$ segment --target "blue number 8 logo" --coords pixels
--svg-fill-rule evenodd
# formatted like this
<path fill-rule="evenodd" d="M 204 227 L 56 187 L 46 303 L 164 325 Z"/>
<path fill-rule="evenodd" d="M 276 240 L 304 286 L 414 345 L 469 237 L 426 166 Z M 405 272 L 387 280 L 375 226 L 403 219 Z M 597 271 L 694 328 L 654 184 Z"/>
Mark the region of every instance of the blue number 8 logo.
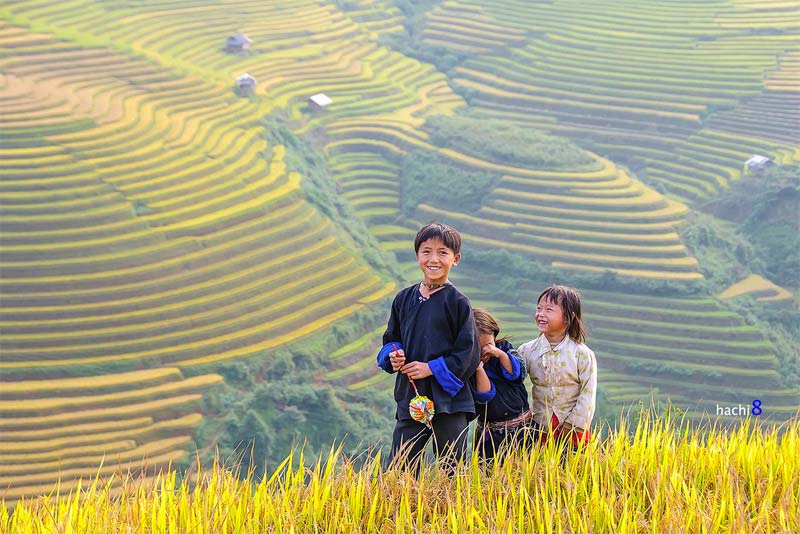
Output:
<path fill-rule="evenodd" d="M 752 405 L 751 414 L 755 416 L 758 416 L 762 414 L 761 401 L 762 400 L 755 399 L 757 400 L 753 400 Z"/>

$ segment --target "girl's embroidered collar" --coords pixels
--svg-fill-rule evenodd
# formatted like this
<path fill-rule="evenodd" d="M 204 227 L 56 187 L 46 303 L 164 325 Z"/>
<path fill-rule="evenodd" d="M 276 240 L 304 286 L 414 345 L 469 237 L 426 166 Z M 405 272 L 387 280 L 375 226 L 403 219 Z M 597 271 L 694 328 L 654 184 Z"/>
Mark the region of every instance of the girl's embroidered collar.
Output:
<path fill-rule="evenodd" d="M 560 347 L 571 340 L 570 336 L 567 333 L 565 336 L 555 347 L 551 347 L 550 343 L 545 334 L 540 334 L 541 345 L 540 346 L 542 352 L 546 352 L 552 350 L 559 350 Z"/>

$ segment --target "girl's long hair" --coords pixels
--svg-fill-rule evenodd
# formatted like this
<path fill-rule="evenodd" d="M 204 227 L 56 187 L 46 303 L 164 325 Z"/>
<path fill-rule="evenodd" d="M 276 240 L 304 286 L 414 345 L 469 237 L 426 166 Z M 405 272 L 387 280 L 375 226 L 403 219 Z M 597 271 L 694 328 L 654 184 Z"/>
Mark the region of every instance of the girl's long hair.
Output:
<path fill-rule="evenodd" d="M 540 295 L 537 301 L 537 305 L 544 298 L 561 306 L 564 314 L 564 320 L 567 325 L 567 333 L 569 337 L 579 343 L 584 343 L 586 336 L 586 329 L 582 319 L 581 296 L 577 289 L 568 286 L 558 285 L 552 285 L 544 290 Z"/>

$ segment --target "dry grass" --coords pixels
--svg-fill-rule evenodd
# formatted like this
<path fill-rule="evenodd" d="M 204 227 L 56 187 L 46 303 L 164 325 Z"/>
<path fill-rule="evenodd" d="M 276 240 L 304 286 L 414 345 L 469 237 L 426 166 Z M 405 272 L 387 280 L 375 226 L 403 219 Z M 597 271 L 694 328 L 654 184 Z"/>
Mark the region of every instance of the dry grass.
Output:
<path fill-rule="evenodd" d="M 563 454 L 555 445 L 534 448 L 530 453 L 513 453 L 506 462 L 485 470 L 474 458 L 450 478 L 435 468 L 425 468 L 419 479 L 403 471 L 381 469 L 379 455 L 358 466 L 333 447 L 328 459 L 304 468 L 302 451 L 292 455 L 268 478 L 256 481 L 217 466 L 191 477 L 197 483 L 179 482 L 173 470 L 152 481 L 126 478 L 120 488 L 97 480 L 65 497 L 52 496 L 18 502 L 12 512 L 5 505 L 0 510 L 0 531 L 16 533 L 61 532 L 119 533 L 124 532 L 182 533 L 207 532 L 248 533 L 279 532 L 643 532 L 800 532 L 800 420 L 766 427 L 748 419 L 732 430 L 715 425 L 693 428 L 668 414 L 642 417 L 632 430 L 624 423 L 577 454 Z"/>

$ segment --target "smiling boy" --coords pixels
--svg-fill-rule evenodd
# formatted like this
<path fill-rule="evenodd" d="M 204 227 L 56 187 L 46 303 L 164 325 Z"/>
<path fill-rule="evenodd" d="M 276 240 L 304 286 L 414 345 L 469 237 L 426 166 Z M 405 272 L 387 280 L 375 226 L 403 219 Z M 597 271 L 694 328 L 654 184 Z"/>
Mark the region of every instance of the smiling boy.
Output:
<path fill-rule="evenodd" d="M 472 309 L 468 299 L 448 281 L 449 272 L 461 260 L 461 238 L 456 230 L 446 224 L 432 223 L 420 228 L 414 242 L 416 257 L 424 280 L 400 291 L 394 299 L 383 341 L 383 347 L 377 357 L 378 366 L 390 373 L 398 373 L 395 381 L 394 396 L 397 406 L 390 458 L 404 466 L 412 465 L 419 470 L 419 459 L 432 435 L 437 458 L 445 456 L 446 466 L 451 472 L 455 462 L 464 457 L 467 449 L 467 426 L 475 416 L 475 405 L 470 386 L 466 384 L 477 368 L 480 356 Z M 415 382 L 420 394 L 433 399 L 436 412 L 430 428 L 412 419 L 408 404 L 416 394 L 410 380 Z"/>

